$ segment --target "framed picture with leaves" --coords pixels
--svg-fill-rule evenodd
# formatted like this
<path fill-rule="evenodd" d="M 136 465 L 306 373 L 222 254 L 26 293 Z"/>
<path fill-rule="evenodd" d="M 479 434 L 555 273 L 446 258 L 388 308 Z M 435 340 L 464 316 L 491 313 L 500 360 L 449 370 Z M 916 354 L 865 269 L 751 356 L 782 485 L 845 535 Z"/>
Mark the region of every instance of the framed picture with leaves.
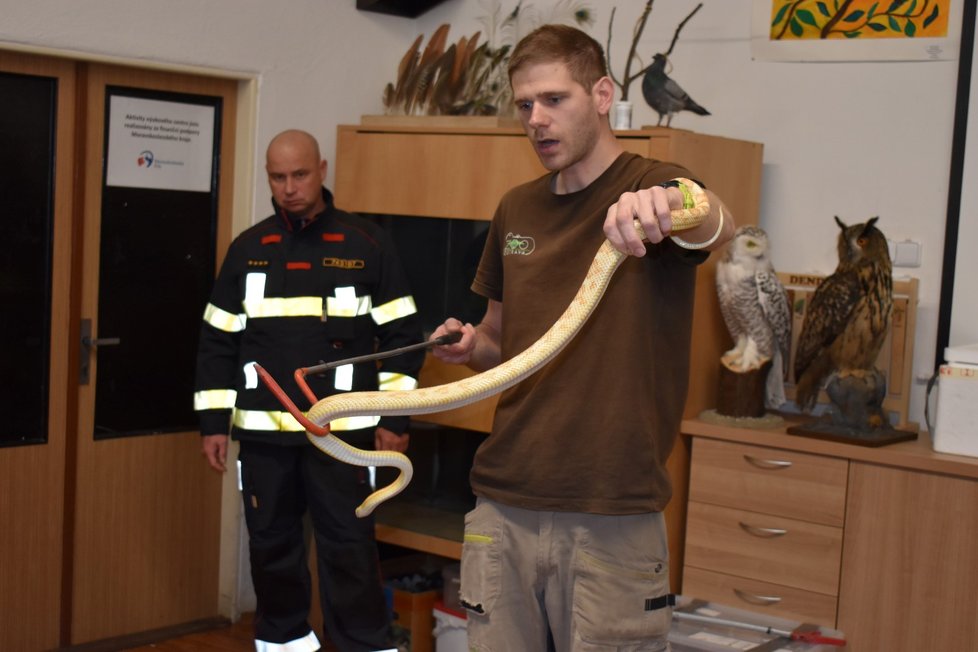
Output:
<path fill-rule="evenodd" d="M 963 0 L 755 0 L 752 21 L 752 55 L 758 60 L 781 61 L 813 61 L 949 60 L 958 57 Z"/>

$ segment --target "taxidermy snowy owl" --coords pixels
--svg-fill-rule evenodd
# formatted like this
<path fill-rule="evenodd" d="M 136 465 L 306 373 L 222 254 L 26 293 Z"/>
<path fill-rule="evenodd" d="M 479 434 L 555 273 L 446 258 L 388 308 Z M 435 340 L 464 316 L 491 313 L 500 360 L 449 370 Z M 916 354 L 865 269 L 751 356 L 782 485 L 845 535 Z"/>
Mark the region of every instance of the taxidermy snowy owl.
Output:
<path fill-rule="evenodd" d="M 721 313 L 736 346 L 722 355 L 722 362 L 732 371 L 740 373 L 758 369 L 769 360 L 773 362 L 766 381 L 765 406 L 776 409 L 785 402 L 784 376 L 787 369 L 790 338 L 791 315 L 786 292 L 776 274 L 769 257 L 770 250 L 767 234 L 759 227 L 747 225 L 738 228 L 722 259 L 717 266 L 717 287 Z"/>
<path fill-rule="evenodd" d="M 796 404 L 804 410 L 809 410 L 816 402 L 820 388 L 831 374 L 859 375 L 872 370 L 889 328 L 892 309 L 892 269 L 886 237 L 875 225 L 879 217 L 873 217 L 866 222 L 850 226 L 835 217 L 836 222 L 841 230 L 837 244 L 839 262 L 836 270 L 819 284 L 809 303 L 796 349 L 794 371 L 797 384 Z"/>

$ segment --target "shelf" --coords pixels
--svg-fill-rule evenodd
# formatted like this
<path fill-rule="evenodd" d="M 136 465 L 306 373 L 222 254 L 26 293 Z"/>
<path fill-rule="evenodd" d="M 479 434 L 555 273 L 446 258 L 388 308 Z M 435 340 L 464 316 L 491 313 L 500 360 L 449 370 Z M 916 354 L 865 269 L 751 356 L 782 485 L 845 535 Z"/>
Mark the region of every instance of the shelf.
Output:
<path fill-rule="evenodd" d="M 380 542 L 396 545 L 453 559 L 461 559 L 462 544 L 464 529 L 464 512 L 435 507 L 422 503 L 404 499 L 398 499 L 379 506 L 376 512 L 376 539 Z"/>

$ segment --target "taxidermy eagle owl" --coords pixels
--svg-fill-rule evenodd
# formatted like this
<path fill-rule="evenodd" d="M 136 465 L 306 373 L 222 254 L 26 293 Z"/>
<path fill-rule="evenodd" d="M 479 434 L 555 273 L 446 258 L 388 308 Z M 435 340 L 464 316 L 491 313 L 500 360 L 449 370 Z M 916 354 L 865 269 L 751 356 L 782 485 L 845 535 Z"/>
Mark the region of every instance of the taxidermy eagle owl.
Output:
<path fill-rule="evenodd" d="M 791 317 L 786 291 L 777 276 L 770 259 L 769 241 L 766 232 L 757 226 L 747 225 L 738 228 L 722 259 L 717 264 L 717 288 L 721 313 L 735 346 L 721 357 L 722 363 L 737 374 L 758 369 L 770 359 L 772 364 L 766 380 L 765 393 L 765 406 L 775 409 L 785 402 L 784 377 L 787 370 Z"/>
<path fill-rule="evenodd" d="M 801 333 L 797 344 L 794 367 L 796 382 L 796 402 L 802 410 L 809 412 L 816 402 L 820 388 L 833 373 L 842 378 L 851 376 L 860 377 L 878 373 L 875 363 L 889 328 L 892 310 L 892 268 L 886 237 L 875 225 L 879 217 L 873 217 L 864 223 L 848 226 L 836 216 L 835 220 L 841 229 L 837 243 L 839 261 L 836 270 L 821 282 L 812 296 L 805 314 Z M 882 403 L 882 393 L 877 399 Z"/>

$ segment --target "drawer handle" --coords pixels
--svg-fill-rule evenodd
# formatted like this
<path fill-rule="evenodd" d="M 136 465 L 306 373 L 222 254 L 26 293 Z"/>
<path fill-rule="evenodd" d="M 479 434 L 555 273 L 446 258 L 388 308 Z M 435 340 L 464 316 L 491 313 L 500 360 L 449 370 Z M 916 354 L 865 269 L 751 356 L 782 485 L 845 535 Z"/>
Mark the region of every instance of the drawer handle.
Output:
<path fill-rule="evenodd" d="M 782 601 L 782 598 L 777 596 L 764 596 L 751 593 L 734 588 L 733 591 L 738 597 L 747 602 L 752 604 L 764 606 L 776 604 Z"/>
<path fill-rule="evenodd" d="M 749 463 L 759 468 L 766 469 L 772 469 L 776 470 L 791 467 L 793 462 L 782 460 L 761 459 L 750 455 L 744 454 L 743 457 Z"/>
<path fill-rule="evenodd" d="M 749 534 L 757 537 L 768 538 L 778 537 L 787 534 L 788 530 L 779 528 L 768 528 L 753 526 L 743 522 L 739 522 L 739 526 L 746 532 Z"/>

